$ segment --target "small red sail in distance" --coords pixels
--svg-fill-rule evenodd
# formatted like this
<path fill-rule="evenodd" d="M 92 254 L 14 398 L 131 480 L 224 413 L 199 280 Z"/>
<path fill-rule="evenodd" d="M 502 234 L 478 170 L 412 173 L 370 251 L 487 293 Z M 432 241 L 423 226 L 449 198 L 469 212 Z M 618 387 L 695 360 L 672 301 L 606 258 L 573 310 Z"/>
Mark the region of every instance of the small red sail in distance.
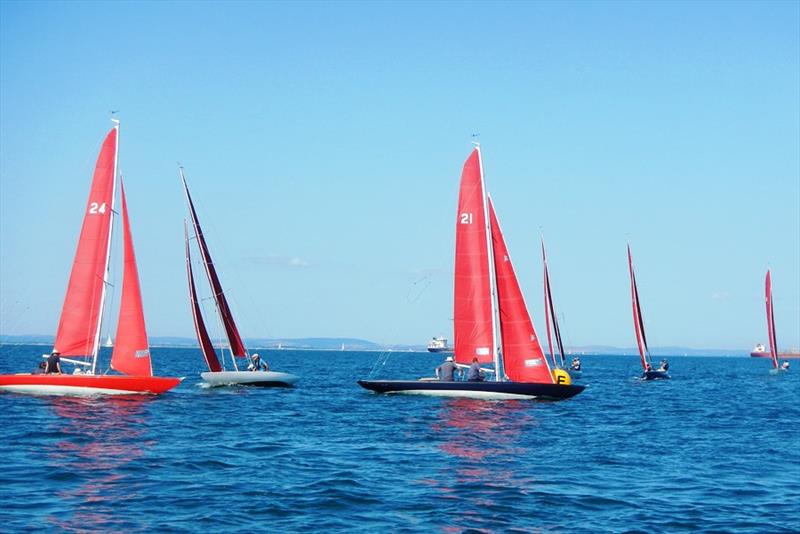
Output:
<path fill-rule="evenodd" d="M 124 251 L 123 280 L 119 316 L 114 347 L 111 359 L 111 368 L 128 375 L 143 376 L 153 376 L 152 366 L 145 324 L 141 294 L 137 267 L 124 188 L 120 179 L 122 216 L 123 222 L 123 247 Z"/>
<path fill-rule="evenodd" d="M 489 264 L 485 211 L 485 196 L 480 166 L 479 152 L 476 148 L 469 156 L 464 164 L 461 177 L 456 226 L 455 270 L 454 281 L 454 347 L 455 359 L 458 363 L 470 365 L 474 356 L 482 363 L 494 362 L 493 347 L 492 312 Z"/>
<path fill-rule="evenodd" d="M 186 251 L 186 260 L 190 299 L 195 328 L 202 352 L 210 371 L 215 372 L 221 372 L 222 368 L 204 322 L 196 291 L 191 263 L 191 257 L 188 230 L 186 221 L 184 221 Z"/>
<path fill-rule="evenodd" d="M 766 311 L 768 331 L 768 338 L 770 349 L 770 354 L 774 368 L 777 369 L 779 367 L 777 353 L 778 353 L 774 320 L 774 315 L 772 299 L 772 287 L 770 270 L 768 270 L 766 274 L 765 283 L 765 293 Z"/>
<path fill-rule="evenodd" d="M 54 350 L 58 350 L 63 356 L 91 356 L 96 352 L 104 281 L 110 248 L 109 243 L 114 188 L 118 130 L 115 126 L 105 137 L 97 160 L 75 255 L 54 344 Z"/>
<path fill-rule="evenodd" d="M 630 246 L 628 243 L 627 248 L 630 278 L 633 316 L 637 343 L 643 369 L 647 371 L 648 361 L 648 351 L 640 305 L 637 286 L 636 284 L 631 252 Z"/>
<path fill-rule="evenodd" d="M 533 383 L 550 383 L 554 382 L 547 360 L 542 350 L 527 308 L 511 260 L 491 199 L 489 198 L 489 211 L 496 277 L 502 345 L 502 360 L 505 373 L 511 381 Z"/>
<path fill-rule="evenodd" d="M 191 219 L 195 234 L 211 288 L 216 302 L 218 311 L 228 338 L 232 353 L 238 357 L 247 357 L 247 351 L 243 343 L 226 298 L 207 245 L 183 174 L 181 169 L 181 176 L 190 211 Z"/>

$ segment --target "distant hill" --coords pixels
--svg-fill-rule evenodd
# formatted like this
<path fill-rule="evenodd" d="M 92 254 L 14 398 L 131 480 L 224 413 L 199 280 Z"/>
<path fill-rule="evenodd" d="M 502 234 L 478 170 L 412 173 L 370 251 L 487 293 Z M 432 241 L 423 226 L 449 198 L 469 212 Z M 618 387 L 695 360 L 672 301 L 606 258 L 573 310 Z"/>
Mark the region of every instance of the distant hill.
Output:
<path fill-rule="evenodd" d="M 256 349 L 279 349 L 341 350 L 344 345 L 344 350 L 367 351 L 392 350 L 425 350 L 424 345 L 405 345 L 399 344 L 383 345 L 367 340 L 356 338 L 338 338 L 310 337 L 308 338 L 248 338 L 244 339 L 246 347 Z M 52 345 L 55 336 L 49 335 L 0 335 L 0 343 L 13 344 L 35 344 Z M 196 338 L 170 336 L 155 336 L 150 338 L 151 345 L 157 347 L 198 347 Z"/>
<path fill-rule="evenodd" d="M 248 338 L 244 340 L 249 349 L 279 349 L 340 350 L 343 345 L 345 350 L 380 351 L 384 350 L 403 351 L 426 351 L 426 345 L 413 345 L 397 344 L 383 345 L 367 340 L 357 338 L 319 337 L 310 337 L 306 338 Z M 749 356 L 750 349 L 699 349 L 675 346 L 651 347 L 651 355 L 656 356 Z M 619 347 L 600 345 L 566 347 L 567 352 L 571 354 L 622 355 L 638 355 L 637 349 L 632 347 Z M 36 344 L 51 345 L 54 339 L 53 335 L 0 335 L 0 343 L 15 344 Z M 150 337 L 151 345 L 167 347 L 198 347 L 196 338 L 165 336 Z"/>

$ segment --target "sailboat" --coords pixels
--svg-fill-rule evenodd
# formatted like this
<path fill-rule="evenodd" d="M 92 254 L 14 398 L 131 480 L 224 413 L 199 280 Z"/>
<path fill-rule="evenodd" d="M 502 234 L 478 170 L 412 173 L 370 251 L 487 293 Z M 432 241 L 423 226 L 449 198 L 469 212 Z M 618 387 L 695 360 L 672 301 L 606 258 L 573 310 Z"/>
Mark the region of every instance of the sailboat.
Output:
<path fill-rule="evenodd" d="M 61 354 L 61 361 L 77 365 L 75 374 L 26 374 L 0 375 L 0 389 L 29 394 L 92 395 L 101 394 L 158 394 L 166 392 L 180 383 L 180 378 L 153 376 L 151 356 L 148 345 L 136 262 L 122 177 L 118 175 L 119 122 L 113 119 L 114 126 L 105 138 L 96 165 L 83 222 L 53 349 Z M 120 186 L 124 257 L 122 290 L 115 346 L 111 357 L 110 368 L 122 374 L 97 374 L 101 329 L 105 315 L 105 304 L 109 282 L 109 263 L 111 255 L 111 238 L 116 213 L 115 202 L 117 180 Z"/>
<path fill-rule="evenodd" d="M 554 367 L 564 369 L 566 368 L 565 353 L 552 297 L 547 259 L 543 236 L 541 242 L 543 270 L 544 302 L 547 340 L 551 359 Z M 556 345 L 558 352 L 558 360 L 553 345 L 553 337 L 555 337 Z M 569 369 L 574 372 L 580 372 L 579 363 L 577 368 Z"/>
<path fill-rule="evenodd" d="M 486 193 L 480 147 L 476 145 L 463 167 L 456 223 L 455 274 L 454 281 L 454 359 L 459 368 L 469 367 L 475 357 L 479 364 L 492 366 L 482 368 L 490 380 L 472 382 L 466 381 L 442 381 L 434 379 L 406 380 L 359 380 L 359 386 L 380 393 L 395 393 L 499 399 L 522 398 L 565 399 L 582 392 L 585 386 L 571 385 L 568 373 L 562 370 L 551 370 L 537 338 L 519 286 L 491 199 Z"/>
<path fill-rule="evenodd" d="M 108 335 L 106 340 L 102 346 L 108 348 L 113 347 L 113 341 L 111 336 L 109 335 Z"/>
<path fill-rule="evenodd" d="M 627 247 L 630 278 L 632 303 L 633 317 L 637 343 L 643 369 L 642 379 L 646 380 L 665 379 L 671 378 L 665 369 L 652 370 L 652 362 L 647 344 L 637 286 L 635 276 L 630 246 L 629 243 Z"/>
<path fill-rule="evenodd" d="M 251 357 L 243 342 L 229 306 L 197 216 L 183 171 L 182 166 L 179 171 L 189 209 L 192 226 L 209 284 L 211 288 L 219 318 L 225 332 L 232 370 L 227 370 L 225 366 L 225 349 L 223 348 L 221 362 L 213 345 L 204 321 L 195 285 L 192 266 L 189 231 L 186 221 L 184 222 L 186 263 L 191 307 L 196 332 L 201 349 L 209 371 L 201 373 L 202 379 L 211 386 L 243 385 L 269 387 L 290 387 L 298 380 L 297 376 L 288 373 L 257 370 L 239 370 L 238 357 L 250 364 Z"/>
<path fill-rule="evenodd" d="M 771 373 L 776 374 L 780 372 L 788 370 L 788 363 L 785 362 L 786 367 L 781 367 L 778 362 L 778 354 L 775 328 L 772 293 L 771 273 L 769 269 L 766 274 L 765 283 L 765 292 L 766 312 L 768 332 L 769 352 L 773 367 Z"/>

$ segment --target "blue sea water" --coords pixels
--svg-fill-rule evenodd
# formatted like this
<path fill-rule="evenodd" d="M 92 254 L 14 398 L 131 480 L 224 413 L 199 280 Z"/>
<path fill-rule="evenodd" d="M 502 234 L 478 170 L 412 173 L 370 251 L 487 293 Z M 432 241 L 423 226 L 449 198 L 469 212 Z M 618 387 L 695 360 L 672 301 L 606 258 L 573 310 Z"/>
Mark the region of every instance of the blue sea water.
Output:
<path fill-rule="evenodd" d="M 156 374 L 188 377 L 178 388 L 158 398 L 77 398 L 0 395 L 0 445 L 4 463 L 0 473 L 0 530 L 216 532 L 287 531 L 407 532 L 436 531 L 575 533 L 590 532 L 798 532 L 800 521 L 800 362 L 787 375 L 770 376 L 768 360 L 747 358 L 672 357 L 672 381 L 638 382 L 638 358 L 617 356 L 586 356 L 581 381 L 589 387 L 576 398 L 562 402 L 488 401 L 409 396 L 379 396 L 361 389 L 355 382 L 374 371 L 374 378 L 410 378 L 429 375 L 442 357 L 425 353 L 392 353 L 385 365 L 376 366 L 377 352 L 267 351 L 272 368 L 302 376 L 296 389 L 200 388 L 201 357 L 196 349 L 153 348 Z M 44 346 L 0 346 L 0 372 L 20 372 L 36 366 Z"/>

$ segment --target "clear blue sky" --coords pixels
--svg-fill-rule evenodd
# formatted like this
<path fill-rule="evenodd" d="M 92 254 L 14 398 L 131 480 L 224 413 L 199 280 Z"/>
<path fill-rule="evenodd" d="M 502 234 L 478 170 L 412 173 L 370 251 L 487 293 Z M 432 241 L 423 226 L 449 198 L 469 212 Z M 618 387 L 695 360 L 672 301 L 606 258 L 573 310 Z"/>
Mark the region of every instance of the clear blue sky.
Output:
<path fill-rule="evenodd" d="M 0 13 L 0 332 L 7 334 L 55 333 L 98 145 L 109 127 L 109 110 L 121 110 L 121 155 L 150 335 L 193 335 L 184 271 L 182 219 L 187 215 L 176 166 L 182 162 L 243 333 L 247 337 L 356 336 L 386 343 L 423 343 L 434 334 L 451 336 L 453 248 L 458 178 L 474 132 L 481 135 L 487 179 L 534 322 L 543 335 L 539 230 L 547 239 L 554 294 L 568 344 L 634 346 L 624 243 L 631 240 L 650 344 L 745 349 L 766 338 L 762 283 L 767 266 L 773 269 L 779 345 L 800 345 L 800 2 L 353 3 L 1 2 Z"/>

